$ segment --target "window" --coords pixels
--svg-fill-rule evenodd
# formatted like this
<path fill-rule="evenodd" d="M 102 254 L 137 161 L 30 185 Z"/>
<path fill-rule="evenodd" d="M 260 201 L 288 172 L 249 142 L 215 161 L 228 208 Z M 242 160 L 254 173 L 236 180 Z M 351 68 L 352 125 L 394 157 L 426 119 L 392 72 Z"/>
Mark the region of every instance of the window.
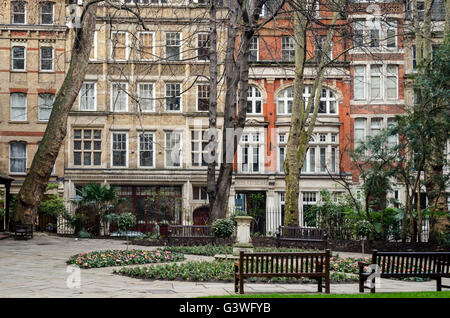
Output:
<path fill-rule="evenodd" d="M 392 149 L 394 147 L 398 144 L 398 135 L 396 134 L 391 135 L 391 133 L 388 137 L 388 147 Z M 387 121 L 387 128 L 390 130 L 395 128 L 397 124 L 395 118 L 388 118 Z"/>
<path fill-rule="evenodd" d="M 251 134 L 246 134 L 242 135 L 241 139 L 241 143 L 239 147 L 240 155 L 238 153 L 238 161 L 240 158 L 240 162 L 238 162 L 240 168 L 240 172 L 247 173 L 256 172 L 260 172 L 261 167 L 260 166 L 261 162 L 260 153 L 261 139 L 259 133 L 253 133 Z"/>
<path fill-rule="evenodd" d="M 309 227 L 313 227 L 317 225 L 317 215 L 310 213 L 309 212 L 309 211 L 313 205 L 317 204 L 317 192 L 302 192 L 303 214 L 303 225 Z"/>
<path fill-rule="evenodd" d="M 328 52 L 323 52 L 326 42 L 327 37 L 326 35 L 324 36 L 319 36 L 316 38 L 315 49 L 315 58 L 318 60 L 320 60 L 322 52 L 325 54 L 326 54 L 328 60 L 331 60 L 332 58 L 332 45 L 330 42 L 330 47 Z"/>
<path fill-rule="evenodd" d="M 253 86 L 249 86 L 248 88 L 247 101 L 247 114 L 262 114 L 262 100 L 261 93 L 258 88 L 257 88 Z"/>
<path fill-rule="evenodd" d="M 49 25 L 53 24 L 53 20 L 54 10 L 53 12 L 54 7 L 52 2 L 41 2 L 40 5 L 40 12 L 41 24 Z"/>
<path fill-rule="evenodd" d="M 181 163 L 182 157 L 181 158 L 182 150 L 182 137 L 181 132 L 165 132 L 165 166 L 170 168 L 171 167 L 181 167 Z"/>
<path fill-rule="evenodd" d="M 139 43 L 138 47 L 139 53 L 139 59 L 144 60 L 152 60 L 154 55 L 153 52 L 154 44 L 153 42 L 154 38 L 154 34 L 150 32 L 140 32 L 139 35 Z"/>
<path fill-rule="evenodd" d="M 200 84 L 198 85 L 197 86 L 197 111 L 209 111 L 209 104 L 210 92 L 209 88 L 210 88 L 209 84 Z"/>
<path fill-rule="evenodd" d="M 380 45 L 380 25 L 379 21 L 371 21 L 369 24 L 369 29 L 370 43 L 369 41 L 370 47 L 379 47 Z"/>
<path fill-rule="evenodd" d="M 177 32 L 169 32 L 165 34 L 165 55 L 166 59 L 170 61 L 175 60 L 181 60 L 181 33 Z"/>
<path fill-rule="evenodd" d="M 292 112 L 292 108 L 294 93 L 293 86 L 291 86 L 279 92 L 277 99 L 277 113 L 280 114 L 291 114 Z"/>
<path fill-rule="evenodd" d="M 154 167 L 155 151 L 155 134 L 153 133 L 140 133 L 139 136 L 139 166 L 142 167 Z"/>
<path fill-rule="evenodd" d="M 327 167 L 326 162 L 326 148 L 322 147 L 320 147 L 320 172 L 326 172 Z"/>
<path fill-rule="evenodd" d="M 97 129 L 74 129 L 74 142 L 73 146 L 74 152 L 74 166 L 97 166 L 101 165 L 102 144 L 101 135 L 101 130 Z"/>
<path fill-rule="evenodd" d="M 372 100 L 375 99 L 381 99 L 382 97 L 381 91 L 382 71 L 382 66 L 380 65 L 371 65 L 370 68 L 370 97 Z"/>
<path fill-rule="evenodd" d="M 337 114 L 336 98 L 334 94 L 331 90 L 326 89 L 322 89 L 322 92 L 319 104 L 319 108 L 318 113 L 321 114 Z M 306 97 L 305 95 L 304 93 L 304 97 Z"/>
<path fill-rule="evenodd" d="M 390 20 L 392 21 L 388 21 L 386 27 L 386 46 L 389 48 L 396 48 L 397 46 L 397 23 L 398 22 Z"/>
<path fill-rule="evenodd" d="M 258 61 L 259 57 L 258 50 L 258 37 L 253 37 L 250 39 L 249 48 L 249 53 L 248 57 L 249 61 Z"/>
<path fill-rule="evenodd" d="M 95 111 L 96 109 L 96 83 L 83 82 L 79 95 L 79 109 L 82 111 Z"/>
<path fill-rule="evenodd" d="M 353 44 L 355 48 L 361 47 L 364 43 L 364 33 L 365 21 L 361 20 L 358 20 L 354 22 L 353 27 Z"/>
<path fill-rule="evenodd" d="M 24 142 L 11 142 L 10 145 L 10 173 L 26 173 L 27 157 L 27 144 Z"/>
<path fill-rule="evenodd" d="M 12 23 L 15 24 L 25 24 L 26 22 L 26 3 L 22 1 L 15 1 L 11 3 L 12 5 Z"/>
<path fill-rule="evenodd" d="M 328 135 L 324 134 L 319 134 L 319 142 L 326 142 L 326 136 Z"/>
<path fill-rule="evenodd" d="M 360 66 L 355 66 L 354 69 L 354 99 L 357 100 L 365 99 L 365 75 L 366 67 L 362 65 Z"/>
<path fill-rule="evenodd" d="M 204 201 L 208 200 L 208 198 L 207 187 L 195 186 L 193 186 L 193 200 L 198 201 Z"/>
<path fill-rule="evenodd" d="M 386 90 L 385 94 L 387 99 L 396 99 L 398 94 L 397 90 L 398 86 L 398 66 L 396 65 L 387 65 L 386 72 Z"/>
<path fill-rule="evenodd" d="M 192 162 L 192 166 L 207 166 L 208 164 L 205 160 L 204 154 L 206 154 L 206 145 L 207 147 L 209 141 L 206 136 L 206 131 L 196 130 L 192 131 L 191 132 L 191 147 L 192 147 L 191 151 L 192 153 L 191 158 Z"/>
<path fill-rule="evenodd" d="M 331 143 L 337 143 L 338 142 L 337 135 L 338 134 L 332 134 L 331 137 Z"/>
<path fill-rule="evenodd" d="M 307 152 L 301 171 L 304 172 L 306 172 L 315 173 L 316 161 L 316 148 L 314 147 L 310 147 Z"/>
<path fill-rule="evenodd" d="M 373 138 L 381 133 L 382 125 L 382 118 L 373 118 L 371 119 L 370 130 L 370 134 Z"/>
<path fill-rule="evenodd" d="M 11 121 L 26 121 L 27 119 L 27 94 L 23 93 L 12 93 L 10 97 L 11 109 L 11 118 L 10 116 Z"/>
<path fill-rule="evenodd" d="M 282 134 L 283 135 L 279 135 L 279 170 L 280 172 L 284 172 L 284 164 L 286 152 L 286 135 Z"/>
<path fill-rule="evenodd" d="M 197 37 L 197 59 L 201 61 L 208 61 L 209 59 L 209 48 L 210 50 L 209 34 L 207 33 L 199 33 Z"/>
<path fill-rule="evenodd" d="M 356 118 L 354 122 L 354 136 L 355 150 L 360 144 L 360 143 L 364 142 L 366 137 L 366 119 L 364 118 Z"/>
<path fill-rule="evenodd" d="M 41 47 L 40 50 L 40 70 L 43 71 L 53 71 L 54 67 L 53 62 L 53 48 L 51 47 Z"/>
<path fill-rule="evenodd" d="M 113 132 L 112 135 L 112 166 L 115 167 L 127 167 L 128 163 L 128 133 L 120 132 Z"/>
<path fill-rule="evenodd" d="M 167 83 L 165 87 L 165 95 L 166 107 L 166 111 L 173 111 L 177 112 L 181 111 L 181 84 L 177 83 Z"/>
<path fill-rule="evenodd" d="M 337 158 L 336 159 L 337 153 L 337 149 L 336 147 L 332 147 L 331 150 L 331 161 L 330 166 L 331 164 L 330 171 L 332 172 L 336 172 L 336 168 Z"/>
<path fill-rule="evenodd" d="M 151 83 L 138 83 L 138 108 L 140 112 L 151 112 L 155 111 L 154 100 L 154 85 Z"/>
<path fill-rule="evenodd" d="M 54 99 L 54 95 L 49 93 L 43 93 L 38 95 L 38 120 L 43 121 L 48 121 L 52 110 Z"/>
<path fill-rule="evenodd" d="M 112 92 L 111 97 L 111 111 L 116 112 L 124 112 L 128 111 L 128 104 L 127 87 L 127 83 L 112 83 L 111 88 Z"/>
<path fill-rule="evenodd" d="M 94 34 L 93 45 L 90 52 L 90 56 L 89 59 L 92 60 L 96 60 L 97 58 L 97 31 L 94 31 Z"/>
<path fill-rule="evenodd" d="M 128 34 L 125 32 L 114 31 L 111 35 L 111 58 L 115 60 L 126 60 L 128 55 L 128 47 L 127 43 L 128 39 Z"/>
<path fill-rule="evenodd" d="M 293 38 L 288 36 L 284 36 L 283 38 L 282 36 L 282 49 L 281 47 L 282 53 L 282 61 L 293 62 L 295 59 L 295 49 L 294 40 Z"/>
<path fill-rule="evenodd" d="M 15 46 L 17 47 L 12 47 L 12 70 L 25 70 L 26 61 L 25 58 L 25 47 L 19 47 Z"/>

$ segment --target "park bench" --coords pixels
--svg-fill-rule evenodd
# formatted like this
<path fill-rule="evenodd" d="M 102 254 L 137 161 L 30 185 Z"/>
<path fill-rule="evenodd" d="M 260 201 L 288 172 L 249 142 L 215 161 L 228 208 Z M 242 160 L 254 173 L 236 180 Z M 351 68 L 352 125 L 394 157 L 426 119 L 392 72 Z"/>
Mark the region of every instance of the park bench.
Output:
<path fill-rule="evenodd" d="M 174 238 L 183 239 L 200 238 L 205 239 L 209 239 L 213 240 L 214 236 L 212 235 L 211 226 L 207 225 L 169 225 L 168 230 L 168 238 L 169 242 Z"/>
<path fill-rule="evenodd" d="M 246 253 L 240 250 L 239 261 L 234 261 L 234 285 L 236 293 L 244 294 L 244 280 L 251 277 L 255 277 L 260 278 L 264 277 L 268 278 L 277 277 L 292 277 L 296 278 L 305 277 L 317 280 L 318 286 L 318 292 L 322 292 L 322 288 L 325 287 L 325 293 L 330 293 L 330 250 L 327 249 L 325 252 L 309 252 L 287 253 Z M 321 285 L 324 279 L 325 284 Z"/>
<path fill-rule="evenodd" d="M 328 229 L 326 228 L 297 227 L 294 226 L 280 226 L 277 235 L 277 246 L 279 247 L 283 241 L 286 242 L 315 242 L 324 244 L 324 248 L 327 249 L 328 247 Z"/>
<path fill-rule="evenodd" d="M 365 288 L 370 289 L 371 293 L 375 293 L 375 277 L 371 278 L 372 282 L 371 287 L 364 286 L 370 275 L 375 273 L 379 278 L 399 278 L 416 277 L 436 279 L 437 285 L 437 291 L 441 291 L 443 286 L 445 288 L 450 288 L 450 286 L 442 285 L 442 277 L 450 278 L 450 252 L 383 252 L 374 250 L 372 254 L 372 259 L 371 264 L 376 264 L 378 267 L 371 268 L 369 272 L 364 271 L 364 267 L 369 266 L 368 262 L 359 262 L 359 290 L 362 294 Z"/>
<path fill-rule="evenodd" d="M 22 224 L 17 223 L 15 226 L 14 238 L 17 239 L 29 239 L 33 238 L 33 225 L 31 224 Z"/>

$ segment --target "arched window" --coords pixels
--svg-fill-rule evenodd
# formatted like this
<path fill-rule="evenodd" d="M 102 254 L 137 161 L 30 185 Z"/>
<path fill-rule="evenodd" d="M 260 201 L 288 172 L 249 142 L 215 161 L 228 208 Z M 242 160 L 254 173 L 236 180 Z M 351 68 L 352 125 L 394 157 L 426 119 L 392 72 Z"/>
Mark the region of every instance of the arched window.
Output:
<path fill-rule="evenodd" d="M 292 106 L 294 94 L 293 85 L 279 92 L 277 99 L 277 114 L 281 115 L 286 114 L 292 114 Z M 324 88 L 321 93 L 319 108 L 318 113 L 321 114 L 337 114 L 337 101 L 336 96 L 331 90 Z M 303 91 L 303 95 L 305 102 L 305 108 L 311 93 L 311 86 L 306 86 Z"/>
<path fill-rule="evenodd" d="M 247 114 L 262 114 L 262 98 L 261 93 L 258 88 L 254 86 L 250 86 L 248 87 L 247 108 Z"/>

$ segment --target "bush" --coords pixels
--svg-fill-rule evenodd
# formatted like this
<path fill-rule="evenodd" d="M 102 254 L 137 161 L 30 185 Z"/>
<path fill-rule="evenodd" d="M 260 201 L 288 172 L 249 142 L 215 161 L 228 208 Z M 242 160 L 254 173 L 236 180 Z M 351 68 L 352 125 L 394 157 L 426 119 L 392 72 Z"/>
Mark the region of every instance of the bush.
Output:
<path fill-rule="evenodd" d="M 235 222 L 230 219 L 217 219 L 212 225 L 212 232 L 215 237 L 220 238 L 230 238 L 233 233 L 235 227 L 234 223 Z"/>
<path fill-rule="evenodd" d="M 355 223 L 355 227 L 354 229 L 355 235 L 360 236 L 367 238 L 373 233 L 374 233 L 374 228 L 372 224 L 369 221 L 365 220 L 361 220 Z"/>
<path fill-rule="evenodd" d="M 91 234 L 83 228 L 83 229 L 79 231 L 78 236 L 81 238 L 91 238 Z"/>

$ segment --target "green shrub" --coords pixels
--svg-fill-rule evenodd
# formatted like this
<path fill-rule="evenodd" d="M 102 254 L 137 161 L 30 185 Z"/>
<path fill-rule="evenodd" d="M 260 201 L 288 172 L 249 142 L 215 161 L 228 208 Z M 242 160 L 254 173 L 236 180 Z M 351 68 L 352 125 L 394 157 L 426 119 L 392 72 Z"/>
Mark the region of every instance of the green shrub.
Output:
<path fill-rule="evenodd" d="M 91 238 L 91 234 L 83 228 L 83 229 L 78 232 L 78 236 L 81 238 Z"/>
<path fill-rule="evenodd" d="M 230 219 L 217 219 L 212 225 L 212 232 L 215 237 L 220 238 L 230 238 L 233 233 L 235 227 L 234 223 L 235 222 Z"/>
<path fill-rule="evenodd" d="M 355 225 L 354 229 L 355 235 L 364 237 L 366 238 L 370 236 L 370 234 L 374 233 L 375 230 L 373 226 L 369 221 L 365 220 L 360 220 L 355 223 Z"/>

